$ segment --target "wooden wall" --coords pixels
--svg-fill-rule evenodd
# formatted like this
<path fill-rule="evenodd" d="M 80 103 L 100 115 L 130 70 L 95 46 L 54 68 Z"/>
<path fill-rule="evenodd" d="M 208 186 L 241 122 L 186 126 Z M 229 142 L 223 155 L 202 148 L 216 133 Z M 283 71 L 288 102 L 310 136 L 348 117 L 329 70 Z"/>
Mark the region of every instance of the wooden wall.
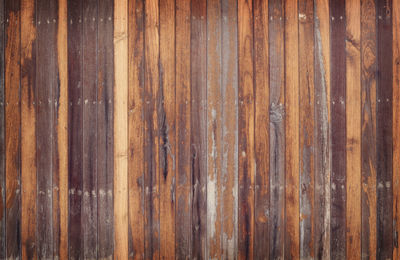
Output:
<path fill-rule="evenodd" d="M 392 0 L 0 0 L 0 259 L 189 259 L 400 259 L 399 239 L 400 225 L 400 1 Z"/>

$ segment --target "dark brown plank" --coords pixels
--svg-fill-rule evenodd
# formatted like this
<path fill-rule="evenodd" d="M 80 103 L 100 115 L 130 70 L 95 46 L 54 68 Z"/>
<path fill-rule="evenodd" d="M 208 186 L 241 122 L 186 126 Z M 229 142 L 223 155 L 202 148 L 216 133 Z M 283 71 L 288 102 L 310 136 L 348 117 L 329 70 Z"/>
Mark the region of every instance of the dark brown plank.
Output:
<path fill-rule="evenodd" d="M 284 205 L 285 191 L 284 187 L 285 177 L 285 141 L 284 104 L 285 100 L 284 91 L 284 2 L 281 0 L 274 0 L 269 2 L 269 15 L 270 19 L 269 26 L 269 35 L 270 79 L 270 106 L 270 147 L 269 151 L 270 155 L 270 222 L 269 226 L 270 236 L 270 258 L 274 259 L 283 257 L 284 253 Z"/>
<path fill-rule="evenodd" d="M 21 218 L 20 211 L 20 120 L 20 49 L 20 1 L 5 0 L 5 14 L 6 20 L 5 29 L 6 33 L 5 42 L 5 118 L 5 149 L 6 191 L 6 213 L 5 217 L 6 235 L 6 258 L 19 258 L 21 254 L 20 227 Z"/>
<path fill-rule="evenodd" d="M 330 256 L 330 199 L 331 195 L 330 190 L 331 160 L 330 137 L 330 47 L 330 23 L 329 0 L 315 2 L 314 9 L 314 77 L 315 102 L 314 106 L 315 112 L 315 198 L 314 210 L 315 242 L 314 248 L 315 252 L 314 257 L 318 259 L 328 259 Z"/>
<path fill-rule="evenodd" d="M 191 5 L 191 93 L 191 152 L 192 196 L 192 258 L 202 259 L 206 258 L 207 240 L 207 196 L 206 192 L 207 182 L 207 110 L 206 106 L 207 102 L 207 54 L 207 8 L 206 1 L 200 0 L 192 0 Z"/>
<path fill-rule="evenodd" d="M 255 175 L 255 195 L 254 208 L 255 206 L 254 219 L 255 230 L 254 237 L 254 257 L 257 259 L 267 259 L 269 256 L 269 224 L 268 220 L 269 200 L 269 111 L 269 61 L 268 44 L 269 40 L 268 29 L 268 1 L 257 0 L 253 2 L 254 4 L 254 14 L 253 18 L 254 28 L 254 76 L 255 116 L 255 160 L 257 165 Z M 295 14 L 295 18 L 297 21 L 297 14 Z"/>
<path fill-rule="evenodd" d="M 113 169 L 113 107 L 111 101 L 113 100 L 114 78 L 114 62 L 113 49 L 109 47 L 113 45 L 113 0 L 103 0 L 98 2 L 98 15 L 97 19 L 98 33 L 98 58 L 97 62 L 98 66 L 97 81 L 97 215 L 98 227 L 97 231 L 98 235 L 98 252 L 97 257 L 101 259 L 112 259 L 113 255 L 113 242 L 111 238 L 113 235 Z"/>
<path fill-rule="evenodd" d="M 346 197 L 346 113 L 345 105 L 346 95 L 346 75 L 345 42 L 346 38 L 345 9 L 345 0 L 336 1 L 332 0 L 330 2 L 331 7 L 330 11 L 331 21 L 331 102 L 330 106 L 331 110 L 332 137 L 331 141 L 332 157 L 331 192 L 331 259 L 344 259 L 346 256 Z"/>
<path fill-rule="evenodd" d="M 145 234 L 144 232 L 145 252 L 144 257 L 155 259 L 159 258 L 159 236 L 160 232 L 159 211 L 159 182 L 160 178 L 159 157 L 159 108 L 160 104 L 159 81 L 159 11 L 158 0 L 146 0 L 145 5 L 145 71 L 144 78 L 145 82 L 144 93 L 144 119 L 145 123 L 144 144 L 144 181 L 145 195 L 144 199 L 145 217 Z"/>
<path fill-rule="evenodd" d="M 79 259 L 83 257 L 83 242 L 82 237 L 83 233 L 82 226 L 82 210 L 81 206 L 82 188 L 82 158 L 83 154 L 82 148 L 83 134 L 82 129 L 83 125 L 82 92 L 82 68 L 83 70 L 82 57 L 82 5 L 81 1 L 76 0 L 72 1 L 68 1 L 68 98 L 69 102 L 68 118 L 68 122 L 69 172 L 69 257 L 72 259 Z"/>
<path fill-rule="evenodd" d="M 305 259 L 309 259 L 314 257 L 314 174 L 315 167 L 313 150 L 315 145 L 314 134 L 314 61 L 313 57 L 314 45 L 314 33 L 313 29 L 314 25 L 314 21 L 313 17 L 314 13 L 314 4 L 312 0 L 300 0 L 298 9 L 299 25 L 299 111 L 299 124 L 300 140 L 299 144 L 300 168 L 300 217 L 299 221 L 300 233 L 299 243 L 300 247 L 300 258 Z"/>
<path fill-rule="evenodd" d="M 6 214 L 6 189 L 5 185 L 6 179 L 5 163 L 6 159 L 5 157 L 6 153 L 5 140 L 5 104 L 4 67 L 5 63 L 4 56 L 5 50 L 4 46 L 5 32 L 5 9 L 4 7 L 5 1 L 0 1 L 0 258 L 6 258 L 6 222 L 5 218 Z"/>
<path fill-rule="evenodd" d="M 253 45 L 253 7 L 252 2 L 242 0 L 238 2 L 238 47 L 239 73 L 238 108 L 238 151 L 239 155 L 238 176 L 238 235 L 238 255 L 239 259 L 252 259 L 254 255 L 254 188 L 255 180 L 254 121 L 254 75 L 253 66 L 254 60 L 252 51 Z"/>
<path fill-rule="evenodd" d="M 82 39 L 83 50 L 82 56 L 83 60 L 83 73 L 82 77 L 83 89 L 83 146 L 83 180 L 82 209 L 83 245 L 83 257 L 86 259 L 93 259 L 97 257 L 97 164 L 97 74 L 97 18 L 97 0 L 83 0 L 83 41 Z"/>
<path fill-rule="evenodd" d="M 129 76 L 128 80 L 129 88 L 128 106 L 129 106 L 128 122 L 129 134 L 129 161 L 128 168 L 129 190 L 129 255 L 130 259 L 142 259 L 144 256 L 144 170 L 144 123 L 143 119 L 144 113 L 144 22 L 144 0 L 129 0 L 129 19 L 128 24 L 131 29 L 128 38 L 128 67 Z"/>
<path fill-rule="evenodd" d="M 35 43 L 36 37 L 36 21 L 35 2 L 25 0 L 21 2 L 21 181 L 22 185 L 21 204 L 21 228 L 22 259 L 37 259 L 36 226 L 36 211 L 37 207 L 36 202 L 37 193 L 36 168 L 36 108 L 35 104 L 36 98 L 36 47 Z"/>
<path fill-rule="evenodd" d="M 376 159 L 377 179 L 377 259 L 387 259 L 392 257 L 393 247 L 393 209 L 392 205 L 393 193 L 392 181 L 393 165 L 393 150 L 392 123 L 393 121 L 392 112 L 393 75 L 392 62 L 393 56 L 392 42 L 393 38 L 392 25 L 392 0 L 385 1 L 376 1 L 377 29 L 377 66 L 378 64 L 376 97 L 377 101 L 376 108 L 376 147 L 377 155 Z"/>

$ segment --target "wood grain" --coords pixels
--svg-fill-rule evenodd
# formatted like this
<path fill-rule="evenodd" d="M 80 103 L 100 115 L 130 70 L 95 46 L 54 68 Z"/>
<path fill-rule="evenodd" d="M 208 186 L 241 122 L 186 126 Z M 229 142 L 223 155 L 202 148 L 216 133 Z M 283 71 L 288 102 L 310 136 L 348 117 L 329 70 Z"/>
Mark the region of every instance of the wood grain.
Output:
<path fill-rule="evenodd" d="M 160 258 L 176 257 L 175 250 L 176 237 L 175 232 L 176 229 L 175 224 L 176 220 L 175 216 L 176 200 L 175 202 L 176 165 L 177 153 L 175 153 L 177 145 L 176 142 L 176 121 L 177 117 L 175 101 L 176 101 L 176 84 L 179 80 L 175 81 L 177 75 L 175 70 L 177 61 L 175 49 L 177 44 L 176 41 L 175 28 L 179 25 L 175 18 L 175 1 L 160 1 L 160 93 L 161 97 L 160 112 L 160 147 L 159 151 L 160 155 L 160 195 L 160 227 Z M 183 75 L 187 77 L 183 72 L 187 73 L 187 71 L 183 71 L 178 75 Z M 189 244 L 185 244 L 186 248 L 190 248 Z M 186 32 L 179 30 L 181 34 Z M 187 34 L 185 41 L 187 46 Z M 182 63 L 182 57 L 178 58 Z M 188 239 L 181 236 L 181 239 Z M 181 232 L 189 232 L 181 230 Z M 182 12 L 187 12 L 187 9 Z"/>
<path fill-rule="evenodd" d="M 238 102 L 238 151 L 239 155 L 238 176 L 238 212 L 238 259 L 252 259 L 254 256 L 254 202 L 255 166 L 255 158 L 254 113 L 254 70 L 253 66 L 254 60 L 252 51 L 253 45 L 253 7 L 251 2 L 240 0 L 238 3 L 238 61 L 239 79 Z"/>
<path fill-rule="evenodd" d="M 347 259 L 361 259 L 361 163 L 361 80 L 360 29 L 360 18 L 360 1 L 346 1 L 346 95 L 346 186 L 346 191 L 347 195 L 346 206 L 346 253 Z"/>
<path fill-rule="evenodd" d="M 20 134 L 21 117 L 20 112 L 20 56 L 21 52 L 20 23 L 20 1 L 5 0 L 5 13 L 6 19 L 5 30 L 6 34 L 5 41 L 5 75 L 5 86 L 4 90 L 5 102 L 5 174 L 6 213 L 5 217 L 6 237 L 6 258 L 16 258 L 21 255 L 20 226 L 21 219 L 20 208 L 21 203 L 20 198 L 20 173 L 21 169 L 20 150 L 21 141 Z"/>
<path fill-rule="evenodd" d="M 6 258 L 6 218 L 5 220 L 6 212 L 6 172 L 5 163 L 6 159 L 5 157 L 6 153 L 5 138 L 5 78 L 4 70 L 5 64 L 5 45 L 4 47 L 5 39 L 5 1 L 0 1 L 0 24 L 1 22 L 0 31 L 0 126 L 1 124 L 0 131 L 0 258 Z"/>
<path fill-rule="evenodd" d="M 143 102 L 144 92 L 144 1 L 140 0 L 129 0 L 129 16 L 128 25 L 131 30 L 128 36 L 128 53 L 129 91 L 128 101 L 129 111 L 128 115 L 129 155 L 128 169 L 129 195 L 129 255 L 130 259 L 140 259 L 144 257 L 144 163 L 144 123 L 143 119 L 144 113 L 144 106 Z"/>
<path fill-rule="evenodd" d="M 286 125 L 285 134 L 286 145 L 285 150 L 285 168 L 286 172 L 285 185 L 285 253 L 289 259 L 298 259 L 300 256 L 300 247 L 299 243 L 300 233 L 300 202 L 299 198 L 300 190 L 299 182 L 300 164 L 300 156 L 299 152 L 300 142 L 300 131 L 292 131 L 300 126 L 299 99 L 299 18 L 298 1 L 288 0 L 285 3 L 285 60 L 285 95 L 286 99 L 285 108 Z"/>

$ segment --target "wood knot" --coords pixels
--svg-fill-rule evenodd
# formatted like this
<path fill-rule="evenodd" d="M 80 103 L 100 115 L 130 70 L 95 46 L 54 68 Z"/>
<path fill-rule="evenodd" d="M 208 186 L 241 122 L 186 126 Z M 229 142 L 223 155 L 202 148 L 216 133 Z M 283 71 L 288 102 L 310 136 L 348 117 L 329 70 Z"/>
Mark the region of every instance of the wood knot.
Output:
<path fill-rule="evenodd" d="M 270 107 L 270 121 L 273 122 L 281 122 L 283 120 L 284 114 L 284 108 L 282 104 L 276 104 L 272 103 Z"/>

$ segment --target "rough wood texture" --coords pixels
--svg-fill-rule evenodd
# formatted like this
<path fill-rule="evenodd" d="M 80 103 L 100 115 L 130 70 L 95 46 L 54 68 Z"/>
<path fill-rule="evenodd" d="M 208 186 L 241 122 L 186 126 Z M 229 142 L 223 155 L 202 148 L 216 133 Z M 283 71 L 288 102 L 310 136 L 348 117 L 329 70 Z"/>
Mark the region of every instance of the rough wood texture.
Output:
<path fill-rule="evenodd" d="M 5 1 L 0 1 L 0 62 L 0 258 L 6 258 L 6 218 L 5 220 L 6 212 L 6 178 L 5 157 L 6 153 L 5 138 L 5 85 L 5 76 L 4 72 L 5 62 L 5 48 L 4 44 L 5 36 Z"/>

